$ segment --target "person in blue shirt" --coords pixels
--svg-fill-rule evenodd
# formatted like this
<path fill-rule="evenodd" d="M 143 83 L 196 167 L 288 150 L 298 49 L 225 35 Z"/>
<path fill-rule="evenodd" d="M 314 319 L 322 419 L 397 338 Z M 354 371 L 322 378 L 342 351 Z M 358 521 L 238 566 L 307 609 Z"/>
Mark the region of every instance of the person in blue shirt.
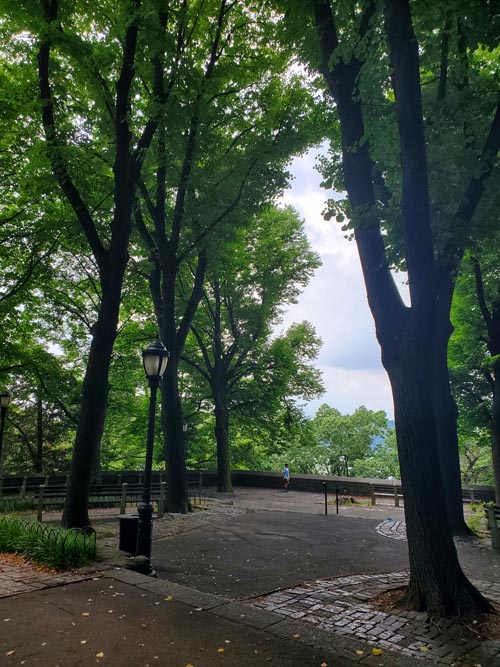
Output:
<path fill-rule="evenodd" d="M 283 485 L 282 490 L 284 491 L 288 491 L 288 487 L 290 479 L 290 473 L 289 468 L 287 463 L 285 463 L 282 473 Z"/>

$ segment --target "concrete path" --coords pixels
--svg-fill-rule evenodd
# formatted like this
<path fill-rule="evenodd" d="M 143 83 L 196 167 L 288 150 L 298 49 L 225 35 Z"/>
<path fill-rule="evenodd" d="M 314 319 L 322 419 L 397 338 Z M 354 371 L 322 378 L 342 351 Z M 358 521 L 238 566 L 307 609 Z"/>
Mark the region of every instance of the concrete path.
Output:
<path fill-rule="evenodd" d="M 426 624 L 421 615 L 403 612 L 387 614 L 370 606 L 370 600 L 379 592 L 403 585 L 407 579 L 407 554 L 401 511 L 388 505 L 373 507 L 340 507 L 340 514 L 324 516 L 324 498 L 319 494 L 239 489 L 231 497 L 208 500 L 208 510 L 185 516 L 167 516 L 155 523 L 154 559 L 162 578 L 157 580 L 104 564 L 101 570 L 52 575 L 24 566 L 17 572 L 12 562 L 0 563 L 0 665 L 81 666 L 100 664 L 116 667 L 164 665 L 175 667 L 210 667 L 217 665 L 324 667 L 350 667 L 357 664 L 409 667 L 426 658 L 445 665 L 500 667 L 500 643 L 483 641 L 457 624 Z M 466 541 L 458 545 L 459 557 L 466 572 L 489 598 L 500 601 L 499 554 Z M 109 557 L 117 548 L 117 521 L 103 519 L 95 523 Z"/>

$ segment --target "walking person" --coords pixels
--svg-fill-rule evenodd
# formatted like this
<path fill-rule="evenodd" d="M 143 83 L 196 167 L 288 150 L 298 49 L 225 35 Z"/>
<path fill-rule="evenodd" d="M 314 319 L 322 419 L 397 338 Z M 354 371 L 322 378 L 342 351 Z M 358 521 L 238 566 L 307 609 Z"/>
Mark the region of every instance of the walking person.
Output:
<path fill-rule="evenodd" d="M 282 489 L 284 491 L 288 491 L 288 487 L 290 479 L 290 473 L 288 465 L 288 463 L 285 463 L 282 473 L 283 484 Z"/>

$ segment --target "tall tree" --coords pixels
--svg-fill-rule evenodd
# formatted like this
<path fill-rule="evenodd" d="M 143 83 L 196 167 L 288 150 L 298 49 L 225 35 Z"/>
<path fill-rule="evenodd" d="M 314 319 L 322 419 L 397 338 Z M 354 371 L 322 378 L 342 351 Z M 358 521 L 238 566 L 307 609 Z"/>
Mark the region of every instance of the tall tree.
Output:
<path fill-rule="evenodd" d="M 60 13 L 58 0 L 41 0 L 42 16 L 25 13 L 21 16 L 30 32 L 38 35 L 38 70 L 42 120 L 48 156 L 54 177 L 79 224 L 98 269 L 100 297 L 97 319 L 93 325 L 92 336 L 83 387 L 81 404 L 63 520 L 65 526 L 84 526 L 89 524 L 87 504 L 92 469 L 102 434 L 108 390 L 108 372 L 118 324 L 123 278 L 128 259 L 128 248 L 135 191 L 147 149 L 157 128 L 159 99 L 156 92 L 150 95 L 149 120 L 144 124 L 144 109 L 133 109 L 138 90 L 134 87 L 136 63 L 153 61 L 153 67 L 159 67 L 155 54 L 143 48 L 142 58 L 137 55 L 142 15 L 140 0 L 110 5 L 104 2 L 95 7 L 90 30 L 88 16 L 63 6 Z"/>
<path fill-rule="evenodd" d="M 296 327 L 270 344 L 271 328 L 277 325 L 284 306 L 295 302 L 300 289 L 306 285 L 313 271 L 319 264 L 318 256 L 311 251 L 303 229 L 303 223 L 294 210 L 289 207 L 284 209 L 269 208 L 254 217 L 232 245 L 224 248 L 224 257 L 220 252 L 214 254 L 200 309 L 191 328 L 199 349 L 187 352 L 185 359 L 208 383 L 214 408 L 217 449 L 218 491 L 232 491 L 231 476 L 229 427 L 231 412 L 250 408 L 255 415 L 264 404 L 270 412 L 286 394 L 311 397 L 321 391 L 320 383 L 306 364 L 301 365 L 301 360 L 311 359 L 318 345 L 316 337 L 310 326 Z"/>
<path fill-rule="evenodd" d="M 435 262 L 431 222 L 426 144 L 419 71 L 419 45 L 415 37 L 409 3 L 405 0 L 386 0 L 383 25 L 374 3 L 369 3 L 365 11 L 353 18 L 347 13 L 333 13 L 329 0 L 311 0 L 310 5 L 318 31 L 322 73 L 336 105 L 340 123 L 343 173 L 370 306 L 382 352 L 382 360 L 392 386 L 401 474 L 404 493 L 410 564 L 410 581 L 406 598 L 413 607 L 438 615 L 492 609 L 463 574 L 459 564 L 445 507 L 445 495 L 439 460 L 435 392 L 436 362 L 434 341 L 439 334 L 438 293 L 438 269 Z M 378 204 L 383 177 L 369 144 L 365 128 L 368 116 L 360 89 L 369 40 L 378 41 L 385 34 L 391 69 L 390 80 L 386 74 L 381 87 L 395 97 L 396 136 L 400 153 L 401 203 L 398 207 L 403 235 L 403 252 L 408 275 L 411 306 L 405 307 L 392 276 L 384 238 L 381 232 L 381 212 Z M 488 148 L 488 172 L 491 171 L 492 155 Z"/>
<path fill-rule="evenodd" d="M 164 17 L 172 45 L 159 89 L 164 110 L 153 157 L 148 161 L 140 189 L 141 200 L 136 210 L 136 226 L 149 255 L 143 269 L 148 276 L 160 336 L 171 354 L 162 385 L 162 406 L 168 486 L 168 508 L 174 512 L 187 512 L 188 506 L 183 419 L 178 380 L 179 364 L 188 332 L 202 295 L 208 257 L 215 245 L 225 246 L 231 238 L 232 229 L 279 193 L 287 182 L 286 166 L 290 157 L 317 139 L 318 133 L 313 122 L 306 122 L 314 109 L 310 92 L 303 89 L 301 79 L 289 72 L 290 50 L 280 46 L 276 36 L 278 29 L 272 10 L 257 2 L 236 3 L 225 0 L 213 0 L 203 3 L 180 3 L 179 11 Z"/>

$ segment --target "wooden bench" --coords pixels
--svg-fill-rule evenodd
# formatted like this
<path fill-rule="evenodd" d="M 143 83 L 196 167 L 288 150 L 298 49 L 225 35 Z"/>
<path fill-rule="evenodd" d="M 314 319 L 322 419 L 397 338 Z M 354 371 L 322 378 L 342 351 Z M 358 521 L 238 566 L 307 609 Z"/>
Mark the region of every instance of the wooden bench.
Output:
<path fill-rule="evenodd" d="M 492 547 L 494 549 L 500 549 L 500 507 L 492 505 L 486 507 L 486 511 L 488 526 L 491 535 Z"/>
<path fill-rule="evenodd" d="M 400 501 L 403 497 L 401 487 L 395 484 L 375 484 L 371 486 L 371 502 L 372 506 L 377 505 L 377 497 L 394 498 L 394 507 L 400 507 Z"/>

